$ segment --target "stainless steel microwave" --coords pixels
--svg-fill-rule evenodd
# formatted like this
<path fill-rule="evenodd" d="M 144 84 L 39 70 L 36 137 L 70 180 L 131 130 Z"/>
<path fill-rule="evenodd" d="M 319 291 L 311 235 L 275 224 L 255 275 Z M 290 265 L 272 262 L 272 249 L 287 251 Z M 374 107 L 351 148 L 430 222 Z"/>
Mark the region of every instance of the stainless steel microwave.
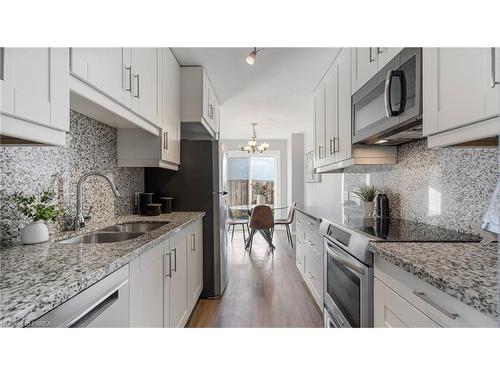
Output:
<path fill-rule="evenodd" d="M 352 96 L 352 144 L 373 144 L 394 145 L 418 139 L 423 137 L 422 128 L 422 48 L 405 48 L 377 73 Z"/>

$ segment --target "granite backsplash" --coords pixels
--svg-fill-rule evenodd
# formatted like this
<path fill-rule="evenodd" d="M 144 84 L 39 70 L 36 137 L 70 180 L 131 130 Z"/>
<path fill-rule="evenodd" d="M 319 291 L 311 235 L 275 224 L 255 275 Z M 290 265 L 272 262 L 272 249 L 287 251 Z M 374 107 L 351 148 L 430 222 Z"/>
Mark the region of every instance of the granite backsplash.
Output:
<path fill-rule="evenodd" d="M 7 198 L 16 191 L 32 194 L 38 194 L 44 190 L 49 189 L 56 192 L 58 202 L 66 211 L 66 216 L 54 224 L 49 224 L 49 231 L 54 232 L 59 231 L 72 224 L 76 206 L 76 187 L 78 179 L 85 173 L 96 170 L 110 175 L 122 197 L 116 199 L 107 183 L 104 179 L 92 176 L 87 179 L 84 186 L 84 209 L 86 213 L 92 205 L 91 220 L 107 220 L 119 215 L 126 215 L 132 212 L 134 201 L 134 193 L 144 189 L 144 168 L 117 168 L 117 133 L 115 129 L 79 113 L 70 111 L 70 131 L 67 136 L 66 146 L 0 146 L 0 242 L 3 246 L 18 243 L 20 239 L 20 232 L 26 221 L 15 209 Z"/>
<path fill-rule="evenodd" d="M 496 148 L 449 148 L 431 149 L 427 148 L 427 141 L 424 139 L 398 146 L 398 161 L 397 165 L 377 166 L 358 166 L 347 168 L 343 175 L 343 192 L 344 212 L 354 214 L 360 214 L 359 201 L 352 192 L 361 185 L 376 185 L 382 193 L 386 193 L 390 201 L 391 216 L 440 226 L 446 228 L 473 233 L 472 225 L 481 223 L 494 191 L 499 174 L 499 154 Z"/>

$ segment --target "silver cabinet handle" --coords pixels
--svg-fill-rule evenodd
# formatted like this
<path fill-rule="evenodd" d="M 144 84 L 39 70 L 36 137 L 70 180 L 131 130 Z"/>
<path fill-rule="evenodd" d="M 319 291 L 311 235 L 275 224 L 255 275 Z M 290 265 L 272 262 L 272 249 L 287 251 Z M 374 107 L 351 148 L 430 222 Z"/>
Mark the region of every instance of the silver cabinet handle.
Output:
<path fill-rule="evenodd" d="M 210 103 L 208 107 L 208 112 L 209 112 L 208 114 L 210 119 L 213 119 L 213 107 Z"/>
<path fill-rule="evenodd" d="M 310 279 L 314 279 L 314 277 L 311 272 L 308 272 L 309 277 Z"/>
<path fill-rule="evenodd" d="M 311 246 L 315 246 L 315 244 L 308 240 L 306 240 L 306 244 L 307 243 Z"/>
<path fill-rule="evenodd" d="M 369 47 L 369 61 L 370 63 L 375 61 L 375 60 L 372 55 L 372 47 Z"/>
<path fill-rule="evenodd" d="M 5 54 L 4 47 L 0 47 L 0 80 L 4 80 L 4 56 Z"/>
<path fill-rule="evenodd" d="M 192 233 L 192 249 L 190 250 L 195 251 L 196 249 L 195 243 L 196 239 L 195 233 Z"/>
<path fill-rule="evenodd" d="M 495 47 L 492 47 L 490 52 L 491 54 L 491 87 L 493 88 L 498 84 L 500 84 L 500 81 L 496 81 L 496 64 Z"/>
<path fill-rule="evenodd" d="M 458 316 L 459 318 L 459 314 L 453 313 L 451 313 L 447 311 L 443 308 L 435 303 L 426 296 L 424 292 L 419 291 L 415 290 L 414 292 L 413 290 L 413 294 L 417 296 L 441 312 L 449 318 L 455 320 Z"/>
<path fill-rule="evenodd" d="M 165 131 L 164 133 L 163 140 L 164 144 L 163 142 L 163 148 L 166 150 L 168 150 L 168 131 Z"/>
<path fill-rule="evenodd" d="M 135 77 L 137 81 L 137 88 L 136 95 L 133 96 L 139 99 L 140 97 L 140 78 L 139 74 L 135 74 L 137 75 L 134 75 L 134 79 Z"/>
<path fill-rule="evenodd" d="M 315 224 L 311 222 L 306 220 L 306 223 L 310 225 L 314 225 Z"/>
<path fill-rule="evenodd" d="M 177 262 L 176 261 L 177 256 L 176 255 L 176 251 L 177 249 L 175 248 L 171 250 L 171 253 L 175 254 L 174 255 L 174 266 L 172 271 L 177 272 L 176 265 Z"/>
<path fill-rule="evenodd" d="M 322 157 L 322 151 L 323 147 L 322 146 L 318 146 L 318 158 L 321 159 Z"/>
<path fill-rule="evenodd" d="M 335 153 L 334 152 L 334 150 L 335 138 L 331 138 L 329 144 L 330 155 L 331 154 Z"/>
<path fill-rule="evenodd" d="M 169 277 L 170 278 L 172 277 L 171 260 L 171 256 L 170 252 L 164 255 L 164 263 L 165 277 Z M 168 256 L 168 268 L 165 263 L 165 262 L 167 258 Z M 166 273 L 166 270 L 168 270 L 168 273 Z"/>
<path fill-rule="evenodd" d="M 125 88 L 126 91 L 131 92 L 132 88 L 132 79 L 131 66 L 127 66 L 129 67 L 125 67 L 125 69 L 128 73 L 128 87 Z"/>
<path fill-rule="evenodd" d="M 382 49 L 379 47 L 377 47 L 377 54 L 382 54 L 383 53 L 383 49 Z"/>

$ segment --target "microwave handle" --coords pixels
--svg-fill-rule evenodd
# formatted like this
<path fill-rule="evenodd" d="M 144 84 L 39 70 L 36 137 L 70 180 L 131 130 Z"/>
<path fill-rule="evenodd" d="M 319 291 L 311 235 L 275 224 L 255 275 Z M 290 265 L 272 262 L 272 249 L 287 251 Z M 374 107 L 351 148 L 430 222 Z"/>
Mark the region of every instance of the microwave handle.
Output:
<path fill-rule="evenodd" d="M 406 88 L 405 79 L 403 71 L 399 70 L 389 70 L 385 81 L 384 100 L 386 114 L 387 118 L 396 116 L 402 113 L 404 109 L 406 101 Z M 393 110 L 392 105 L 391 97 L 392 83 L 394 77 L 399 77 L 400 79 L 401 96 L 400 103 L 400 109 L 397 111 Z"/>

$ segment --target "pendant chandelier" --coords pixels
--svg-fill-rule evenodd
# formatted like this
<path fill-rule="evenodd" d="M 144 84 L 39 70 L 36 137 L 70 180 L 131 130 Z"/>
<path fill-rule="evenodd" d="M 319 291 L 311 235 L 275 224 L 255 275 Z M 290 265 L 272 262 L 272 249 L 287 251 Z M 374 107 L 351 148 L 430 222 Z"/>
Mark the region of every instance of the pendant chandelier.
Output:
<path fill-rule="evenodd" d="M 256 151 L 260 153 L 262 153 L 268 149 L 270 144 L 266 143 L 262 143 L 259 145 L 257 145 L 256 131 L 255 128 L 257 125 L 257 123 L 252 123 L 251 125 L 253 128 L 253 134 L 252 138 L 248 143 L 246 146 L 242 146 L 241 149 L 243 151 L 247 151 L 248 153 L 255 154 Z"/>

